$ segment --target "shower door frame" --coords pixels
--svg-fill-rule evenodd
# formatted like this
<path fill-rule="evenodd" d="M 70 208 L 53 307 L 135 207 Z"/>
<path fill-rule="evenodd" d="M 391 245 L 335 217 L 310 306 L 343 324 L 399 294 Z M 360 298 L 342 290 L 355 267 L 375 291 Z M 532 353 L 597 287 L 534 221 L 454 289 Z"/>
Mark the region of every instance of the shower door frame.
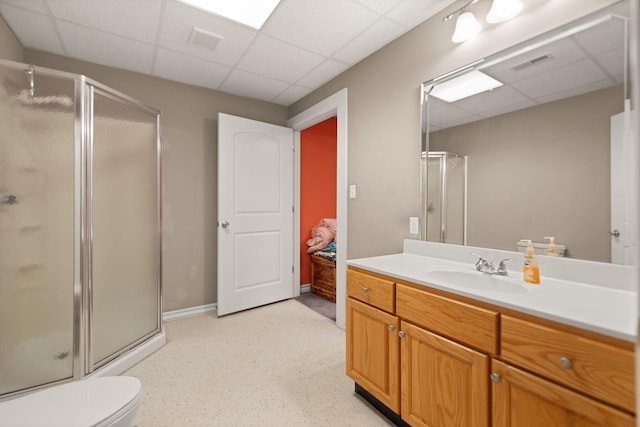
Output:
<path fill-rule="evenodd" d="M 0 401 L 54 385 L 75 380 L 98 373 L 98 369 L 104 367 L 137 346 L 162 333 L 162 247 L 163 237 L 162 228 L 162 153 L 161 130 L 161 111 L 145 104 L 134 98 L 85 76 L 48 68 L 2 59 L 0 59 L 0 66 L 19 71 L 33 70 L 35 76 L 42 75 L 74 81 L 75 122 L 74 127 L 74 188 L 73 201 L 74 205 L 73 268 L 73 356 L 71 377 L 65 378 L 4 394 L 0 397 Z M 158 229 L 157 233 L 157 255 L 158 259 L 157 272 L 157 305 L 156 328 L 152 331 L 95 364 L 92 363 L 92 338 L 91 334 L 92 318 L 92 234 L 91 211 L 92 190 L 90 186 L 92 168 L 91 153 L 92 155 L 93 129 L 92 117 L 93 94 L 96 90 L 102 95 L 127 106 L 155 116 L 156 134 L 156 188 L 157 194 L 156 205 Z"/>
<path fill-rule="evenodd" d="M 428 219 L 427 213 L 429 208 L 428 195 L 428 162 L 429 158 L 439 158 L 440 193 L 439 201 L 440 205 L 440 212 L 439 237 L 437 242 L 444 243 L 447 236 L 447 196 L 448 188 L 447 183 L 448 161 L 450 157 L 461 159 L 463 163 L 463 183 L 464 187 L 462 197 L 463 201 L 462 214 L 462 229 L 463 245 L 467 246 L 467 210 L 468 182 L 467 157 L 445 151 L 427 151 L 422 154 L 424 165 L 424 178 L 425 186 L 424 190 L 425 204 L 424 240 L 428 239 L 427 231 Z"/>

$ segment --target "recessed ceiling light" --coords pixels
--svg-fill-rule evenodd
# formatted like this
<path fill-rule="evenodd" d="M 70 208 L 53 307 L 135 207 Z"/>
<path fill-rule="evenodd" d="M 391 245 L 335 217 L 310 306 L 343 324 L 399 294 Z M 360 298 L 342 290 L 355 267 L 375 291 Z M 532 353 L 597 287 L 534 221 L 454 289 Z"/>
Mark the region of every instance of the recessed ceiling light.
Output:
<path fill-rule="evenodd" d="M 447 102 L 452 102 L 489 90 L 502 86 L 503 83 L 479 71 L 475 70 L 452 79 L 436 85 L 430 92 L 431 95 Z"/>
<path fill-rule="evenodd" d="M 280 0 L 177 0 L 188 5 L 229 19 L 249 26 L 259 30 L 264 24 L 271 14 L 279 4 Z"/>

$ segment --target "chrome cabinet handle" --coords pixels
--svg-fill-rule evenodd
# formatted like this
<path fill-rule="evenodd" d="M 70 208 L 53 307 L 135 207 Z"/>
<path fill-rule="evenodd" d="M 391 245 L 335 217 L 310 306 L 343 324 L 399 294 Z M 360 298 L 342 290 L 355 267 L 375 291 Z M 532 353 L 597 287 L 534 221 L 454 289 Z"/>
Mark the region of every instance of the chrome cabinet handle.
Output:
<path fill-rule="evenodd" d="M 395 325 L 388 325 L 388 329 L 391 333 L 394 329 L 395 331 Z"/>
<path fill-rule="evenodd" d="M 367 293 L 369 289 L 366 287 L 362 287 L 362 293 L 365 294 Z"/>
<path fill-rule="evenodd" d="M 560 366 L 565 369 L 568 369 L 572 368 L 572 362 L 570 358 L 565 357 L 561 357 L 558 361 Z"/>
<path fill-rule="evenodd" d="M 222 227 L 226 229 L 227 228 L 228 228 L 230 224 L 229 223 L 228 221 L 223 221 L 221 224 Z"/>
<path fill-rule="evenodd" d="M 494 383 L 500 383 L 501 381 L 501 375 L 498 373 L 491 373 L 490 378 Z"/>
<path fill-rule="evenodd" d="M 406 334 L 406 332 L 401 330 L 398 332 L 398 336 L 401 338 L 403 338 Z"/>

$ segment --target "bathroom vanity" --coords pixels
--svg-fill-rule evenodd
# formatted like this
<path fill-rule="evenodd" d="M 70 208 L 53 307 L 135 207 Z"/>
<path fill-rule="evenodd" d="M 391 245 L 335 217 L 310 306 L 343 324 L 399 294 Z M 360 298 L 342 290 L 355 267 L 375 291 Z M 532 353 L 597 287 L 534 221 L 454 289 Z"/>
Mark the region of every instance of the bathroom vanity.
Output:
<path fill-rule="evenodd" d="M 637 309 L 634 268 L 586 261 L 540 257 L 542 280 L 540 285 L 525 284 L 519 271 L 522 253 L 405 240 L 403 253 L 348 261 L 347 277 L 347 373 L 355 382 L 357 391 L 398 423 L 407 423 L 412 426 L 522 426 L 527 425 L 568 426 L 579 420 L 586 426 L 635 426 L 635 349 Z M 471 251 L 493 260 L 512 258 L 506 278 L 476 272 Z"/>

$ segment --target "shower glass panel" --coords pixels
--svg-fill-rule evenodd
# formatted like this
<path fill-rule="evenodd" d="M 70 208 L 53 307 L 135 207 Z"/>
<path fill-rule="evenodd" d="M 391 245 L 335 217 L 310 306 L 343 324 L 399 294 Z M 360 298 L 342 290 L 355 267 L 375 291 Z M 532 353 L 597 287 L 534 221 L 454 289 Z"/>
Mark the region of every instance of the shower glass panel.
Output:
<path fill-rule="evenodd" d="M 161 321 L 161 172 L 160 112 L 100 83 L 79 75 L 0 59 L 0 402 L 53 383 L 75 380 L 94 374 L 102 367 L 111 374 L 121 373 L 129 367 L 132 355 L 144 357 L 164 342 Z"/>
<path fill-rule="evenodd" d="M 0 395 L 73 377 L 74 343 L 74 241 L 77 236 L 74 225 L 75 161 L 75 85 L 73 80 L 38 74 L 31 69 L 16 70 L 0 65 Z"/>
<path fill-rule="evenodd" d="M 156 115 L 113 95 L 92 87 L 90 91 L 93 95 L 93 130 L 91 178 L 92 198 L 92 298 L 93 302 L 91 336 L 93 350 L 92 361 L 94 368 L 106 363 L 122 350 L 133 346 L 159 329 L 159 246 L 158 223 L 149 219 L 158 217 L 157 135 L 158 127 Z"/>
<path fill-rule="evenodd" d="M 467 177 L 466 166 L 466 157 L 447 152 L 428 152 L 427 165 L 427 240 L 444 243 L 461 244 L 466 244 L 466 181 Z"/>

